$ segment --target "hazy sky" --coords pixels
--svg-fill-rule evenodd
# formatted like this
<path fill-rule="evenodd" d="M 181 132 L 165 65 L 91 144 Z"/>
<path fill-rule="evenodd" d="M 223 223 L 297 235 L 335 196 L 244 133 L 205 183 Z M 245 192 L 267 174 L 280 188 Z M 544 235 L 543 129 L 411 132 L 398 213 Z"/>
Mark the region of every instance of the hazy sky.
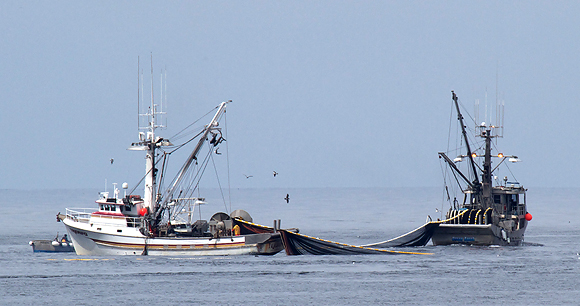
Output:
<path fill-rule="evenodd" d="M 227 110 L 231 187 L 367 187 L 442 186 L 442 176 L 437 152 L 446 149 L 453 89 L 470 111 L 476 99 L 495 104 L 496 87 L 505 104 L 505 137 L 498 143 L 505 153 L 518 155 L 523 162 L 510 167 L 524 187 L 577 186 L 580 124 L 576 121 L 580 113 L 580 1 L 136 1 L 1 1 L 0 6 L 0 122 L 3 141 L 0 188 L 103 188 L 105 181 L 134 184 L 145 174 L 143 153 L 125 150 L 137 137 L 137 59 L 139 55 L 148 80 L 149 59 L 152 53 L 156 95 L 162 67 L 167 70 L 168 129 L 159 133 L 170 136 L 224 100 L 234 100 Z M 281 173 L 275 179 L 272 170 Z M 247 180 L 243 174 L 255 176 Z"/>

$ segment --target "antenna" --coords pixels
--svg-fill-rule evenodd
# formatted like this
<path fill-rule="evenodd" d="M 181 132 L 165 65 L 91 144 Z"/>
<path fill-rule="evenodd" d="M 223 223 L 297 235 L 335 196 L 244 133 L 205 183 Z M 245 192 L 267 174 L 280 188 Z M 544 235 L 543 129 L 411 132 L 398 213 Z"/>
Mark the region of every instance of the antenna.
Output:
<path fill-rule="evenodd" d="M 486 86 L 485 95 L 485 107 L 484 111 L 485 109 L 484 116 L 484 123 L 485 121 L 487 125 L 488 120 L 487 119 L 487 113 L 488 99 L 488 95 L 487 88 Z M 480 122 L 476 122 L 476 124 L 480 124 Z"/>
<path fill-rule="evenodd" d="M 138 91 L 137 89 L 138 95 L 138 99 L 137 104 L 138 108 L 137 115 L 137 130 L 139 130 L 139 126 L 140 122 L 139 123 L 140 105 L 140 73 L 139 75 L 140 69 L 140 59 L 138 55 Z"/>
<path fill-rule="evenodd" d="M 155 136 L 155 128 L 163 128 L 167 127 L 161 121 L 163 120 L 166 113 L 164 110 L 164 106 L 166 98 L 166 71 L 162 70 L 161 73 L 160 100 L 160 105 L 155 104 L 154 85 L 154 70 L 152 60 L 152 53 L 151 55 L 151 60 L 150 69 L 151 77 L 150 82 L 151 86 L 150 99 L 150 104 L 147 108 L 144 99 L 144 75 L 143 70 L 140 66 L 140 59 L 138 56 L 138 73 L 140 73 L 138 81 L 140 92 L 138 90 L 138 131 L 146 130 L 146 132 L 139 132 L 140 140 L 143 141 L 147 139 L 154 140 Z M 141 111 L 141 105 L 143 105 L 143 111 Z"/>
<path fill-rule="evenodd" d="M 500 125 L 499 124 L 498 111 L 498 79 L 499 75 L 498 70 L 499 70 L 498 65 L 499 65 L 497 62 L 496 67 L 496 124 Z"/>
<path fill-rule="evenodd" d="M 500 124 L 501 130 L 501 137 L 503 137 L 504 127 L 504 123 L 505 105 L 505 101 L 506 100 L 502 99 L 500 107 L 500 114 L 501 120 Z"/>
<path fill-rule="evenodd" d="M 141 84 L 141 97 L 139 102 L 140 104 L 138 105 L 143 105 L 144 101 L 143 102 L 144 96 L 144 82 L 143 69 L 140 70 Z M 143 120 L 140 120 L 138 129 L 141 129 L 140 125 L 142 121 Z M 139 116 L 142 116 L 141 112 L 138 112 Z"/>
<path fill-rule="evenodd" d="M 166 72 L 167 70 L 166 65 L 164 71 L 165 76 L 164 77 L 165 83 L 165 87 L 164 91 L 165 95 L 164 102 L 165 100 L 165 108 L 161 109 L 165 112 L 167 112 L 167 78 Z M 163 125 L 167 126 L 167 116 L 165 116 L 165 124 Z"/>
<path fill-rule="evenodd" d="M 162 68 L 160 75 L 160 111 L 163 111 L 163 100 L 164 98 L 163 93 L 164 95 L 163 86 L 163 70 Z"/>
<path fill-rule="evenodd" d="M 149 124 L 155 125 L 155 116 L 154 103 L 154 99 L 153 80 L 153 75 L 152 56 L 152 52 L 151 54 L 151 110 L 152 122 Z"/>
<path fill-rule="evenodd" d="M 167 83 L 166 68 L 161 70 L 160 79 L 161 79 L 160 86 L 160 107 L 158 113 L 160 115 L 158 119 L 162 123 L 160 123 L 159 127 L 166 127 L 166 122 L 163 122 L 163 119 L 167 120 L 167 116 L 164 117 L 161 115 L 166 114 L 167 101 L 166 85 Z"/>
<path fill-rule="evenodd" d="M 477 99 L 475 101 L 475 112 L 474 114 L 476 127 L 480 122 L 479 119 L 479 115 L 480 101 L 481 100 Z"/>

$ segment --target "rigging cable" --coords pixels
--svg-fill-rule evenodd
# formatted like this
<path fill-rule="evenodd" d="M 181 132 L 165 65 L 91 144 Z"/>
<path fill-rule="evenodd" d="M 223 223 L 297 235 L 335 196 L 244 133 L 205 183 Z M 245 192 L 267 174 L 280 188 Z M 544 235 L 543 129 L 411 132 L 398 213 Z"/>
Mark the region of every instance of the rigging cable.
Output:
<path fill-rule="evenodd" d="M 451 103 L 450 119 L 449 123 L 448 138 L 447 148 L 447 152 L 449 152 L 451 136 L 451 130 L 453 119 L 453 103 Z M 457 145 L 456 146 L 457 148 Z"/>
<path fill-rule="evenodd" d="M 186 145 L 195 139 L 199 136 L 205 131 L 203 130 L 201 131 L 190 139 L 184 143 L 180 145 L 176 146 L 176 148 L 170 152 L 168 153 L 170 154 L 180 149 L 184 146 Z"/>
<path fill-rule="evenodd" d="M 167 158 L 168 154 L 164 151 L 163 152 L 163 159 L 162 157 L 163 162 L 161 168 L 161 173 L 160 178 L 158 184 L 156 184 L 157 187 L 156 194 L 160 194 L 160 190 L 162 190 L 163 182 L 165 177 L 165 173 L 167 165 Z M 161 200 L 161 196 L 160 195 L 159 200 Z"/>
<path fill-rule="evenodd" d="M 192 170 L 190 176 L 193 176 L 189 185 L 185 190 L 187 190 L 186 192 L 188 197 L 192 196 L 196 189 L 198 189 L 200 184 L 201 178 L 205 172 L 207 166 L 209 162 L 209 157 L 212 151 L 211 148 L 199 167 L 199 168 L 195 174 L 195 176 Z"/>
<path fill-rule="evenodd" d="M 130 191 L 129 194 L 132 194 L 135 190 L 143 181 L 147 176 L 152 169 L 148 171 Z M 153 166 L 153 170 L 157 164 L 158 164 L 160 160 L 157 160 L 155 163 L 154 168 Z"/>
<path fill-rule="evenodd" d="M 211 160 L 213 165 L 220 192 L 222 196 L 222 198 L 226 212 L 227 212 L 229 216 L 230 212 L 228 209 L 227 205 L 221 184 L 218 173 L 213 156 L 214 155 L 210 153 Z"/>
<path fill-rule="evenodd" d="M 190 185 L 189 191 L 186 191 L 186 195 L 183 197 L 190 197 L 197 188 L 198 188 L 200 180 L 204 173 L 208 163 L 208 157 L 207 154 L 202 164 L 203 165 L 205 165 L 202 172 L 202 168 L 196 173 Z M 177 189 L 178 188 L 174 188 L 170 195 L 168 192 L 167 196 L 168 198 L 164 200 L 162 205 L 160 207 L 161 210 L 165 210 L 165 209 L 168 204 L 168 200 L 170 196 L 173 197 L 173 195 Z M 191 189 L 191 186 L 197 178 L 197 184 L 193 187 L 195 188 Z M 179 193 L 180 197 L 184 190 L 182 187 Z M 213 152 L 210 149 L 209 153 Z M 160 215 L 163 212 L 161 211 Z M 193 172 L 191 172 L 192 174 L 193 176 Z M 181 187 L 181 182 L 180 185 Z"/>
<path fill-rule="evenodd" d="M 517 178 L 515 176 L 511 170 L 508 164 L 506 163 L 504 163 L 504 164 L 508 171 L 516 182 L 518 182 Z M 498 148 L 497 149 L 497 144 L 494 144 L 492 143 L 493 146 L 496 151 L 500 152 Z"/>
<path fill-rule="evenodd" d="M 190 124 L 177 133 L 170 137 L 169 139 L 173 139 L 177 137 L 178 135 L 182 133 L 189 128 L 202 119 L 206 116 L 211 113 L 216 109 L 220 106 L 219 105 L 215 107 L 202 116 L 201 117 Z"/>
<path fill-rule="evenodd" d="M 449 170 L 447 166 L 444 167 L 442 162 L 440 158 L 440 166 L 443 178 L 444 191 L 443 194 L 442 205 L 441 209 L 443 210 L 443 204 L 445 197 L 445 191 L 447 191 L 447 180 L 448 172 Z M 447 152 L 450 152 L 451 132 L 453 124 L 453 110 L 454 106 L 452 101 L 451 105 L 451 109 L 449 112 L 450 115 L 448 133 Z M 456 140 L 455 147 L 454 151 L 457 151 L 457 137 Z M 449 198 L 448 201 L 449 203 Z"/>
<path fill-rule="evenodd" d="M 443 202 L 445 202 L 445 192 L 447 189 L 447 184 L 446 171 L 445 171 L 441 161 L 440 160 L 440 165 L 443 176 L 443 181 L 444 189 L 442 203 L 442 209 L 443 207 Z M 449 198 L 449 196 L 447 197 Z M 449 201 L 449 199 L 447 200 Z M 445 168 L 446 170 L 446 167 Z"/>
<path fill-rule="evenodd" d="M 231 195 L 231 179 L 230 172 L 229 151 L 229 145 L 227 140 L 228 138 L 228 132 L 227 115 L 227 111 L 224 111 L 224 123 L 225 127 L 226 147 L 226 155 L 228 184 L 228 189 L 229 209 L 230 213 L 232 211 L 231 206 L 232 206 Z"/>

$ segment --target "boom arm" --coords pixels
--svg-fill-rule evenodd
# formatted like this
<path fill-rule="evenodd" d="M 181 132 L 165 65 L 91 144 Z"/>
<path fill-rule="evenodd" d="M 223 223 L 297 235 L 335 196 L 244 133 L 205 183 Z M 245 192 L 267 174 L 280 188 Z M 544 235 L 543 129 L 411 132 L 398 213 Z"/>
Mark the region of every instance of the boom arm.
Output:
<path fill-rule="evenodd" d="M 466 144 L 467 150 L 467 154 L 470 161 L 470 165 L 471 165 L 474 177 L 473 184 L 475 185 L 479 185 L 479 181 L 478 176 L 476 171 L 475 162 L 472 155 L 472 151 L 471 151 L 467 134 L 463 120 L 463 117 L 460 111 L 456 94 L 452 90 L 452 98 L 455 104 L 458 116 L 458 119 L 460 123 L 464 140 Z"/>
<path fill-rule="evenodd" d="M 443 158 L 450 166 L 452 169 L 453 170 L 460 175 L 471 188 L 474 188 L 474 184 L 471 182 L 469 180 L 459 169 L 452 160 L 447 157 L 445 153 L 441 152 L 439 152 L 439 156 Z"/>
<path fill-rule="evenodd" d="M 173 193 L 182 180 L 184 176 L 194 160 L 197 159 L 197 156 L 212 129 L 218 125 L 218 121 L 221 116 L 225 111 L 226 106 L 229 101 L 227 102 L 222 102 L 220 105 L 218 110 L 209 124 L 205 128 L 196 146 L 188 158 L 186 162 L 182 167 L 178 175 L 172 185 L 168 190 L 167 195 L 164 200 L 164 204 L 165 203 L 171 200 L 170 197 Z"/>

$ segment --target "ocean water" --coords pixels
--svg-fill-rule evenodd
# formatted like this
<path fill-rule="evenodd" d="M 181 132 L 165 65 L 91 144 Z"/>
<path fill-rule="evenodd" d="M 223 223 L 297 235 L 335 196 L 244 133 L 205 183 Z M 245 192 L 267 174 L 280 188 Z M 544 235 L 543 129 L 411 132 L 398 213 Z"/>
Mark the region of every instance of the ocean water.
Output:
<path fill-rule="evenodd" d="M 56 221 L 55 215 L 69 207 L 93 207 L 99 190 L 0 190 L 0 305 L 50 304 L 55 305 L 168 305 L 172 304 L 217 305 L 458 305 L 474 304 L 545 305 L 578 305 L 580 301 L 580 213 L 576 196 L 580 189 L 542 189 L 528 190 L 528 207 L 533 216 L 526 233 L 526 245 L 518 247 L 427 246 L 401 249 L 406 251 L 429 252 L 433 255 L 286 256 L 283 252 L 273 256 L 185 257 L 124 256 L 79 256 L 69 253 L 33 253 L 28 241 L 35 239 L 52 239 L 57 233 L 64 234 L 64 226 Z M 357 188 L 343 189 L 231 189 L 231 209 L 246 209 L 258 224 L 272 225 L 274 219 L 282 219 L 282 227 L 298 227 L 303 234 L 346 243 L 361 244 L 382 241 L 405 233 L 423 224 L 428 214 L 434 219 L 440 217 L 435 208 L 448 209 L 442 202 L 442 191 L 435 188 Z M 209 218 L 214 212 L 229 210 L 230 200 L 223 201 L 218 190 L 208 190 L 206 197 L 209 204 L 203 207 L 202 218 Z M 290 203 L 284 202 L 285 193 L 290 193 Z"/>

